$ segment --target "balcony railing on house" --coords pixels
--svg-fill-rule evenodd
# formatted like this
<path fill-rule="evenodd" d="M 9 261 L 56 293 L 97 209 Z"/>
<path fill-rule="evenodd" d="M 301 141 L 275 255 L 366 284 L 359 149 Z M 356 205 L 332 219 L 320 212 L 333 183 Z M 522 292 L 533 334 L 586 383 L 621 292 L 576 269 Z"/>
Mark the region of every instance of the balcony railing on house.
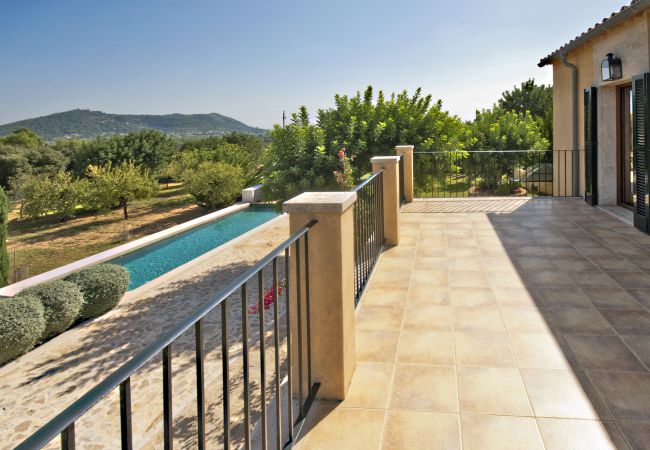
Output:
<path fill-rule="evenodd" d="M 355 304 L 358 302 L 381 251 L 384 242 L 383 205 L 383 169 L 374 174 L 354 189 L 357 194 L 357 199 L 354 205 L 354 236 L 355 270 L 354 278 Z"/>
<path fill-rule="evenodd" d="M 320 385 L 312 382 L 309 271 L 309 231 L 317 222 L 312 221 L 289 238 L 230 284 L 198 310 L 154 341 L 15 448 L 22 450 L 42 448 L 60 435 L 62 450 L 75 449 L 75 425 L 79 419 L 113 391 L 119 389 L 119 405 L 120 427 L 119 431 L 122 449 L 133 449 L 134 435 L 131 416 L 139 413 L 132 410 L 131 393 L 131 377 L 155 359 L 160 358 L 162 374 L 163 438 L 162 447 L 172 449 L 174 438 L 172 359 L 172 348 L 179 337 L 193 328 L 195 336 L 196 394 L 196 442 L 199 449 L 206 447 L 206 383 L 204 370 L 205 356 L 204 340 L 206 315 L 219 311 L 221 342 L 223 427 L 221 434 L 224 448 L 238 447 L 251 448 L 253 414 L 250 409 L 254 403 L 259 412 L 257 423 L 261 432 L 261 447 L 267 449 L 267 442 L 274 442 L 278 449 L 293 443 L 297 428 L 304 419 Z M 240 294 L 241 332 L 237 344 L 241 344 L 242 373 L 231 373 L 230 347 L 234 340 L 228 333 L 229 311 L 228 300 Z M 251 347 L 255 343 L 250 335 L 249 315 L 253 312 L 259 315 L 259 351 L 259 400 L 253 401 L 250 363 Z M 241 378 L 243 387 L 243 429 L 231 419 L 232 383 Z M 273 370 L 267 369 L 266 338 L 270 333 L 273 337 Z M 285 295 L 284 324 L 280 323 L 279 294 Z M 256 293 L 249 292 L 248 285 L 252 282 L 257 284 Z M 279 273 L 279 261 L 284 257 L 284 274 Z M 272 309 L 272 320 L 264 320 L 267 309 Z M 296 292 L 289 290 L 291 277 Z M 281 344 L 282 335 L 286 336 L 285 346 Z M 271 392 L 273 399 L 267 399 L 267 391 Z M 276 424 L 271 431 L 269 423 Z"/>
<path fill-rule="evenodd" d="M 579 188 L 576 184 L 579 179 L 578 172 L 581 159 L 580 150 L 535 150 L 469 151 L 460 150 L 456 151 L 414 152 L 414 188 L 416 197 L 466 197 L 499 196 L 533 197 L 542 196 L 568 197 L 576 195 Z"/>

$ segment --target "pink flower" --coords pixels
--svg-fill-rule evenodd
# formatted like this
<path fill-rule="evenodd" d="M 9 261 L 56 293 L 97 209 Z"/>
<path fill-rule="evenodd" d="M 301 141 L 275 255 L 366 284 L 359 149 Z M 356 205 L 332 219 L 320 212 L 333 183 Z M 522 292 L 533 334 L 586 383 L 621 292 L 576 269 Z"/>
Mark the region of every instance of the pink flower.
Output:
<path fill-rule="evenodd" d="M 338 158 L 342 160 L 345 158 L 345 149 L 341 149 L 338 153 Z"/>
<path fill-rule="evenodd" d="M 274 301 L 274 288 L 270 287 L 265 291 L 263 299 L 264 310 L 269 310 L 272 305 L 273 305 Z M 249 314 L 255 314 L 259 312 L 259 304 L 251 305 L 248 310 Z M 278 283 L 277 288 L 276 286 L 277 291 L 277 295 L 279 298 L 282 294 L 285 281 L 283 280 L 282 282 Z"/>

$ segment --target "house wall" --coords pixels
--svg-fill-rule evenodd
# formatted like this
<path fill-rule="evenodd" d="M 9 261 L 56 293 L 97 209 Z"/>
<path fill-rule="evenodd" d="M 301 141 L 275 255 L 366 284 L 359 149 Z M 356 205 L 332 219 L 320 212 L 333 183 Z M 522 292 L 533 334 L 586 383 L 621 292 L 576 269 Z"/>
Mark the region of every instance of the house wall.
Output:
<path fill-rule="evenodd" d="M 567 55 L 567 60 L 578 67 L 578 147 L 581 151 L 579 172 L 580 180 L 580 192 L 584 194 L 584 89 L 593 86 L 598 87 L 598 177 L 599 205 L 613 205 L 617 203 L 618 182 L 617 155 L 618 130 L 617 125 L 617 95 L 618 87 L 629 84 L 634 76 L 650 71 L 650 12 L 645 11 L 601 34 Z M 572 91 L 571 70 L 563 65 L 559 60 L 553 61 L 554 150 L 572 149 Z M 612 82 L 602 82 L 600 64 L 610 51 L 622 59 L 623 67 L 623 79 Z M 567 189 L 563 184 L 563 177 L 556 176 L 555 190 L 562 191 Z M 561 164 L 557 164 L 559 173 L 565 170 Z"/>

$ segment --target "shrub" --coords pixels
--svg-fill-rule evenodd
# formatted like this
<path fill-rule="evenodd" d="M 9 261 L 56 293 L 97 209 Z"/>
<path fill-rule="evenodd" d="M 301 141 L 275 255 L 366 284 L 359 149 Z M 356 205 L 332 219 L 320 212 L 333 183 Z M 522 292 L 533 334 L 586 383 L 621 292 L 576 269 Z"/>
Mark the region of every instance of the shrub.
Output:
<path fill-rule="evenodd" d="M 80 313 L 80 318 L 84 319 L 89 318 L 96 317 L 103 314 L 116 306 L 128 288 L 129 284 L 129 273 L 124 267 L 113 264 L 101 264 L 80 271 L 72 274 L 65 278 L 65 280 L 76 284 L 82 292 L 84 300 Z"/>
<path fill-rule="evenodd" d="M 46 324 L 43 337 L 47 337 L 61 333 L 70 327 L 78 317 L 84 302 L 84 298 L 80 289 L 76 284 L 66 281 L 59 280 L 37 285 L 23 290 L 18 297 L 26 296 L 38 298 L 43 303 Z"/>
<path fill-rule="evenodd" d="M 0 365 L 10 361 L 32 349 L 40 340 L 45 329 L 44 308 L 39 299 L 33 296 L 25 295 L 12 298 L 0 299 Z"/>
<path fill-rule="evenodd" d="M 208 208 L 213 209 L 222 206 L 227 206 L 234 202 L 240 194 L 244 185 L 243 172 L 241 168 L 229 164 L 217 162 L 203 162 L 194 170 L 185 170 L 182 175 L 181 178 L 188 192 L 196 199 L 197 203 Z"/>
<path fill-rule="evenodd" d="M 10 265 L 9 262 L 9 257 L 7 245 L 7 220 L 10 207 L 8 200 L 2 188 L 0 186 L 0 287 L 4 286 L 8 283 Z"/>

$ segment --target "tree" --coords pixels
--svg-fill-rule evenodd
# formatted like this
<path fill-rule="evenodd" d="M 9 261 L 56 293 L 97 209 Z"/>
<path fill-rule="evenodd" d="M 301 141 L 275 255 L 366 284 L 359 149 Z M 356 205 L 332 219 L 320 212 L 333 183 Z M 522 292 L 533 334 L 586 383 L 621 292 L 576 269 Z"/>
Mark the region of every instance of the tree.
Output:
<path fill-rule="evenodd" d="M 535 118 L 539 120 L 541 129 L 546 139 L 552 144 L 553 114 L 553 91 L 551 86 L 545 85 L 537 85 L 533 78 L 521 83 L 519 87 L 515 86 L 512 91 L 505 91 L 502 96 L 498 101 L 496 106 L 506 111 L 512 111 L 523 114 L 527 111 Z"/>
<path fill-rule="evenodd" d="M 14 131 L 10 134 L 4 137 L 0 137 L 0 144 L 10 145 L 11 146 L 28 148 L 32 149 L 45 145 L 45 140 L 40 135 L 26 128 L 21 128 Z"/>
<path fill-rule="evenodd" d="M 182 174 L 181 178 L 187 190 L 196 200 L 201 205 L 211 209 L 229 205 L 235 201 L 240 194 L 244 185 L 243 172 L 241 168 L 229 164 L 217 162 L 201 162 L 196 168 L 187 170 Z"/>
<path fill-rule="evenodd" d="M 155 178 L 151 176 L 150 171 L 137 165 L 132 161 L 124 161 L 114 166 L 109 162 L 101 166 L 90 165 L 87 170 L 87 174 L 91 181 L 93 198 L 100 210 L 107 210 L 118 206 L 122 208 L 125 220 L 128 220 L 128 204 L 133 201 L 150 198 L 156 194 L 158 189 L 158 184 Z"/>
<path fill-rule="evenodd" d="M 68 172 L 61 171 L 54 175 L 46 177 L 39 177 L 31 175 L 26 175 L 13 179 L 11 185 L 17 201 L 21 202 L 21 214 L 29 218 L 34 218 L 52 214 L 59 215 L 64 221 L 74 214 L 77 208 L 88 205 L 89 180 L 83 179 L 76 179 Z"/>
<path fill-rule="evenodd" d="M 10 266 L 9 261 L 9 257 L 7 243 L 7 229 L 8 215 L 10 207 L 10 204 L 5 194 L 4 190 L 0 187 L 0 287 L 4 286 L 8 283 Z"/>

